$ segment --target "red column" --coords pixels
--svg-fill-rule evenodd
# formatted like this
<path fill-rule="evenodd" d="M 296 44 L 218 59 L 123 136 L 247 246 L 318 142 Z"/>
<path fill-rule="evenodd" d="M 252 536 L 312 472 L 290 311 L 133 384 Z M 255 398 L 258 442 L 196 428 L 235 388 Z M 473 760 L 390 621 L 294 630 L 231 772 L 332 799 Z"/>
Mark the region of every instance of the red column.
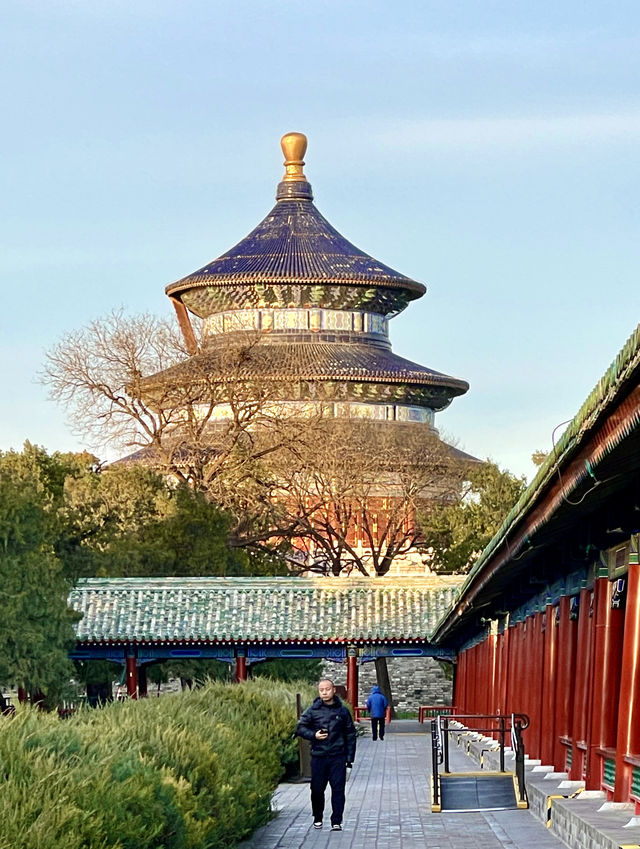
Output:
<path fill-rule="evenodd" d="M 501 713 L 502 695 L 503 667 L 504 637 L 504 633 L 496 633 L 496 654 L 495 677 L 493 701 L 493 713 Z"/>
<path fill-rule="evenodd" d="M 500 643 L 499 690 L 497 698 L 497 710 L 502 714 L 507 713 L 507 700 L 509 676 L 509 653 L 511 628 L 505 627 L 502 633 Z"/>
<path fill-rule="evenodd" d="M 631 563 L 627 576 L 627 592 L 625 612 L 623 645 L 617 733 L 616 779 L 614 801 L 629 801 L 632 767 L 623 760 L 626 754 L 640 754 L 640 565 Z"/>
<path fill-rule="evenodd" d="M 576 662 L 574 684 L 575 689 L 574 694 L 572 729 L 572 762 L 570 778 L 574 780 L 582 780 L 585 764 L 584 745 L 586 744 L 590 658 L 591 654 L 591 620 L 590 616 L 591 594 L 590 589 L 582 589 L 579 598 L 579 610 L 577 634 Z"/>
<path fill-rule="evenodd" d="M 484 646 L 481 642 L 474 646 L 473 651 L 474 670 L 472 678 L 473 682 L 473 713 L 477 714 L 483 712 L 484 705 L 483 700 L 484 692 L 486 684 L 486 674 L 484 666 Z"/>
<path fill-rule="evenodd" d="M 357 649 L 354 647 L 348 647 L 347 652 L 347 679 L 346 683 L 347 695 L 347 699 L 354 709 L 358 704 L 358 678 L 357 655 Z"/>
<path fill-rule="evenodd" d="M 570 618 L 570 611 L 571 599 L 568 595 L 560 599 L 558 607 L 557 642 L 557 653 L 555 684 L 555 733 L 553 763 L 556 769 L 560 771 L 565 769 L 567 747 L 561 743 L 561 737 L 570 738 L 572 734 L 573 702 L 575 678 L 576 643 L 577 635 L 577 622 Z"/>
<path fill-rule="evenodd" d="M 126 655 L 126 683 L 127 695 L 134 700 L 138 698 L 137 687 L 138 689 L 137 665 L 137 661 L 135 655 Z"/>
<path fill-rule="evenodd" d="M 531 616 L 527 616 L 519 625 L 517 664 L 518 676 L 518 686 L 514 694 L 516 712 L 530 714 L 529 693 L 532 680 L 531 659 L 531 645 L 530 647 L 532 624 Z M 531 741 L 532 730 L 530 726 L 527 730 L 526 751 L 532 756 Z"/>
<path fill-rule="evenodd" d="M 236 654 L 236 669 L 235 678 L 236 682 L 242 682 L 247 680 L 247 671 L 246 656 L 243 654 Z"/>
<path fill-rule="evenodd" d="M 601 777 L 601 758 L 597 753 L 598 748 L 614 748 L 616 741 L 616 730 L 618 711 L 620 668 L 622 657 L 622 642 L 624 615 L 623 610 L 611 610 L 612 585 L 608 578 L 597 578 L 594 590 L 592 689 L 592 702 L 586 782 L 586 789 L 600 789 Z"/>
<path fill-rule="evenodd" d="M 478 713 L 478 695 L 480 686 L 479 651 L 479 646 L 476 644 L 469 652 L 469 661 L 470 665 L 469 674 L 469 688 L 467 692 L 467 697 L 470 704 L 470 713 Z"/>
<path fill-rule="evenodd" d="M 491 632 L 489 638 L 490 688 L 487 703 L 487 714 L 496 714 L 499 697 L 498 690 L 501 640 L 499 640 L 497 628 L 498 623 L 495 620 L 492 624 Z"/>
<path fill-rule="evenodd" d="M 542 676 L 541 721 L 540 756 L 543 764 L 553 764 L 556 732 L 555 727 L 555 701 L 557 638 L 557 630 L 555 621 L 556 607 L 548 604 L 544 614 L 544 642 Z"/>
<path fill-rule="evenodd" d="M 508 696 L 506 708 L 506 712 L 524 712 L 524 707 L 522 697 L 523 676 L 522 673 L 522 664 L 521 660 L 522 656 L 523 630 L 524 622 L 517 622 L 511 629 L 511 633 L 509 638 L 510 644 L 509 670 L 508 674 L 509 678 Z"/>
<path fill-rule="evenodd" d="M 505 704 L 504 710 L 506 714 L 514 711 L 514 692 L 518 686 L 517 675 L 517 665 L 516 661 L 517 657 L 519 636 L 518 624 L 514 624 L 509 626 L 508 647 L 507 682 Z"/>
<path fill-rule="evenodd" d="M 467 712 L 466 688 L 467 684 L 467 651 L 465 650 L 458 655 L 457 669 L 455 679 L 454 703 L 458 712 L 463 714 Z"/>
<path fill-rule="evenodd" d="M 524 712 L 530 716 L 530 726 L 527 732 L 527 752 L 534 758 L 539 758 L 541 749 L 541 723 L 544 645 L 543 618 L 543 612 L 537 612 L 527 619 L 527 626 L 523 672 L 525 676 L 525 703 Z"/>
<path fill-rule="evenodd" d="M 477 704 L 476 713 L 486 713 L 486 704 L 487 692 L 490 685 L 489 680 L 490 673 L 489 670 L 489 646 L 487 637 L 478 647 L 479 673 L 477 677 Z"/>

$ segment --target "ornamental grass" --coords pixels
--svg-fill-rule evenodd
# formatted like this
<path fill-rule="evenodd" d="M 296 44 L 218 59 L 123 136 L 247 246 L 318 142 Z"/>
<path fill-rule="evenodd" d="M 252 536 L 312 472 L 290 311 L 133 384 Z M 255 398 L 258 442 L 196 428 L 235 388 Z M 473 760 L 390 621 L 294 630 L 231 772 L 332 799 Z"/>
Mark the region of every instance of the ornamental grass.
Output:
<path fill-rule="evenodd" d="M 292 736 L 296 721 L 295 692 L 302 692 L 305 704 L 314 696 L 308 684 L 285 685 L 263 679 L 238 685 L 211 683 L 199 690 L 143 700 L 114 703 L 98 710 L 85 709 L 66 720 L 24 706 L 13 717 L 0 719 L 0 849 L 202 849 L 230 849 L 271 818 L 271 796 L 287 765 L 297 758 L 297 747 Z"/>

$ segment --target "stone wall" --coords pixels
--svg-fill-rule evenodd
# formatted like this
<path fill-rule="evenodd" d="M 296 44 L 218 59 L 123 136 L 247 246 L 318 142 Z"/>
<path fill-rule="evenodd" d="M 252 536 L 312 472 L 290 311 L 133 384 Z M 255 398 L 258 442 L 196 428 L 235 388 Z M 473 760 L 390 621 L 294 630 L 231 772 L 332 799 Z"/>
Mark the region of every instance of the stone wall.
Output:
<path fill-rule="evenodd" d="M 399 711 L 416 711 L 420 705 L 431 704 L 451 705 L 452 695 L 452 679 L 446 676 L 440 663 L 432 658 L 388 658 L 387 663 L 395 707 Z M 359 666 L 359 701 L 363 706 L 372 687 L 376 682 L 375 663 L 369 662 Z M 346 685 L 346 665 L 327 661 L 323 667 L 323 673 L 334 680 L 337 685 Z"/>

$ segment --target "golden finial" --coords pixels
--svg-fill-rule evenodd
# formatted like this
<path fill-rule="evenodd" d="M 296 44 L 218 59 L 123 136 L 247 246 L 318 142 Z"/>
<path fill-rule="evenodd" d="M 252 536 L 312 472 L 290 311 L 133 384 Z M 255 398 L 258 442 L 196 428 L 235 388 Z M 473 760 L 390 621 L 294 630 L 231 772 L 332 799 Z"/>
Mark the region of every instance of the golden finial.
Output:
<path fill-rule="evenodd" d="M 304 134 L 296 132 L 291 132 L 284 135 L 281 139 L 281 146 L 285 159 L 285 174 L 283 178 L 283 182 L 301 181 L 306 183 L 306 177 L 303 172 L 304 160 L 303 160 L 307 147 L 307 139 Z"/>

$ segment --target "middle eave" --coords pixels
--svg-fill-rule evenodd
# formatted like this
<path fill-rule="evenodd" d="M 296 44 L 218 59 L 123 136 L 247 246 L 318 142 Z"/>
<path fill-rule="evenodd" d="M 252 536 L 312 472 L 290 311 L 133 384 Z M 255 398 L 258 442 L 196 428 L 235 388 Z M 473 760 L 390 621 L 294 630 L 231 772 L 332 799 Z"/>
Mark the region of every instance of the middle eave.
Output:
<path fill-rule="evenodd" d="M 400 357 L 388 350 L 371 345 L 352 343 L 318 342 L 284 343 L 258 344 L 238 357 L 233 368 L 228 348 L 217 347 L 195 355 L 181 363 L 146 379 L 145 386 L 151 390 L 155 387 L 202 380 L 204 386 L 214 378 L 227 383 L 237 380 L 262 381 L 273 383 L 297 381 L 326 382 L 368 383 L 423 387 L 433 387 L 435 396 L 441 399 L 433 409 L 444 409 L 452 398 L 465 393 L 469 387 L 466 381 L 440 373 Z"/>

